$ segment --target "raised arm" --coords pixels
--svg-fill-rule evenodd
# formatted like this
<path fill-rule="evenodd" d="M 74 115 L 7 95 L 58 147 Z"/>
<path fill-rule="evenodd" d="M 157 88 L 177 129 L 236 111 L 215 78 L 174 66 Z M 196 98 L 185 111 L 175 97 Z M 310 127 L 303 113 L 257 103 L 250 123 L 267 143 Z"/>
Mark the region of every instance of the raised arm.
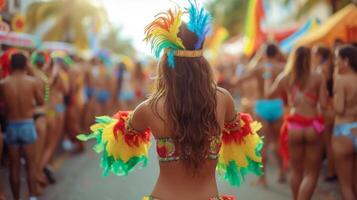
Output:
<path fill-rule="evenodd" d="M 235 86 L 237 86 L 248 80 L 255 78 L 257 78 L 259 75 L 260 69 L 257 67 L 254 68 L 249 70 L 245 72 L 242 76 L 234 78 L 232 81 L 232 85 Z"/>
<path fill-rule="evenodd" d="M 276 97 L 283 93 L 284 93 L 284 89 L 285 85 L 287 82 L 287 75 L 283 72 L 278 75 L 274 82 L 269 89 L 266 95 L 267 95 L 267 98 L 271 99 Z"/>
<path fill-rule="evenodd" d="M 33 79 L 32 77 L 33 83 L 33 90 L 36 103 L 36 105 L 40 106 L 44 105 L 45 101 L 44 103 L 44 95 L 42 82 L 36 77 L 34 77 Z"/>

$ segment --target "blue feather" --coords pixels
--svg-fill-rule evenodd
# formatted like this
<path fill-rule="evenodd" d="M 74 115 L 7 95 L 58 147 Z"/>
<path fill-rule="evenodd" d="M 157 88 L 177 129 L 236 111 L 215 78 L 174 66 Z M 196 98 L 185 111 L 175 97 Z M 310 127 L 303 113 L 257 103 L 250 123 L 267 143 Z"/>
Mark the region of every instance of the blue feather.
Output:
<path fill-rule="evenodd" d="M 195 33 L 198 38 L 198 40 L 195 45 L 195 49 L 199 49 L 201 47 L 204 40 L 206 36 L 211 30 L 211 26 L 212 18 L 209 12 L 205 9 L 203 7 L 199 8 L 195 0 L 194 3 L 190 0 L 189 1 L 190 5 L 186 10 L 189 14 L 189 21 L 187 25 L 189 30 L 194 33 Z"/>
<path fill-rule="evenodd" d="M 175 68 L 174 54 L 175 50 L 171 49 L 170 49 L 167 54 L 168 58 L 168 67 L 171 69 Z"/>

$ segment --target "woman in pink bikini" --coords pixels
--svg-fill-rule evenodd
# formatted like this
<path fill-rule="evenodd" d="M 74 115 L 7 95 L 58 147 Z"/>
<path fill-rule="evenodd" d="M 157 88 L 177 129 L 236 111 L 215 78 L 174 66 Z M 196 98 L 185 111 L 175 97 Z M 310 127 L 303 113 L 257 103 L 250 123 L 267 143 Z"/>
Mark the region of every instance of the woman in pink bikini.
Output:
<path fill-rule="evenodd" d="M 233 99 L 227 91 L 217 87 L 213 77 L 211 68 L 203 55 L 202 49 L 206 34 L 210 29 L 210 15 L 202 8 L 191 2 L 190 6 L 184 11 L 178 8 L 162 13 L 150 24 L 145 29 L 146 36 L 145 40 L 151 43 L 153 51 L 157 57 L 161 56 L 156 79 L 157 87 L 154 93 L 131 112 L 119 112 L 112 117 L 99 117 L 96 124 L 91 127 L 92 131 L 91 135 L 80 135 L 79 138 L 83 140 L 96 138 L 97 142 L 95 149 L 99 152 L 103 152 L 101 164 L 105 174 L 112 173 L 119 175 L 126 175 L 134 169 L 137 164 L 146 164 L 151 133 L 155 137 L 160 170 L 160 174 L 156 184 L 149 196 L 143 198 L 147 200 L 153 199 L 168 200 L 216 200 L 223 199 L 230 200 L 235 198 L 219 195 L 216 180 L 216 171 L 226 180 L 233 185 L 239 185 L 244 174 L 249 173 L 261 174 L 261 161 L 260 150 L 262 146 L 262 141 L 256 132 L 260 127 L 259 123 L 253 121 L 249 115 L 235 112 Z M 186 13 L 189 19 L 187 24 L 182 22 L 182 17 Z"/>
<path fill-rule="evenodd" d="M 298 47 L 295 51 L 289 61 L 286 72 L 280 75 L 271 88 L 269 96 L 285 93 L 288 98 L 288 104 L 291 112 L 285 117 L 281 135 L 281 151 L 286 164 L 289 157 L 290 159 L 289 165 L 291 172 L 290 183 L 294 199 L 299 200 L 304 200 L 311 199 L 317 182 L 322 158 L 323 148 L 323 140 L 321 134 L 323 130 L 323 119 L 318 116 L 318 104 L 324 108 L 326 104 L 326 89 L 324 80 L 321 74 L 313 71 L 310 66 L 310 61 L 311 53 L 309 47 Z"/>

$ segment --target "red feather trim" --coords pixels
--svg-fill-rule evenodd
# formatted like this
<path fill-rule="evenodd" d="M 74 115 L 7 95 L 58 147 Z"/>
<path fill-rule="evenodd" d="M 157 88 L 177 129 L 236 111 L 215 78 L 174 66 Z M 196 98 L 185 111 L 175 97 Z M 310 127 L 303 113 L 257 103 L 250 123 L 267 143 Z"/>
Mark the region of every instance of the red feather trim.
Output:
<path fill-rule="evenodd" d="M 239 143 L 243 142 L 244 139 L 247 135 L 252 133 L 252 130 L 250 125 L 253 121 L 252 117 L 249 114 L 245 113 L 240 113 L 240 118 L 243 123 L 239 130 L 234 131 L 230 131 L 230 130 L 225 128 L 222 135 L 222 142 L 225 143 L 230 143 L 234 141 L 234 142 Z"/>
<path fill-rule="evenodd" d="M 138 147 L 139 145 L 143 143 L 147 143 L 150 141 L 150 137 L 151 133 L 150 129 L 148 128 L 141 132 L 137 133 L 128 133 L 126 129 L 126 123 L 128 119 L 130 112 L 131 111 L 120 111 L 114 115 L 112 117 L 118 119 L 118 121 L 115 125 L 113 129 L 114 136 L 117 142 L 118 140 L 118 134 L 120 133 L 124 134 L 124 141 L 130 146 L 134 146 Z"/>

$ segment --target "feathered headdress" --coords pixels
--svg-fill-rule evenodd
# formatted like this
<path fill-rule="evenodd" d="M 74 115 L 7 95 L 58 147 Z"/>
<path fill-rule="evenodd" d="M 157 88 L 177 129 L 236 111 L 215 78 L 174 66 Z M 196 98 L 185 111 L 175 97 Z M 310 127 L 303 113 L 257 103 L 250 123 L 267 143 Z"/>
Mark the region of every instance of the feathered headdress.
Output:
<path fill-rule="evenodd" d="M 206 36 L 209 32 L 211 28 L 211 16 L 202 6 L 200 9 L 196 2 L 189 1 L 190 6 L 186 8 L 183 12 L 181 8 L 170 9 L 166 12 L 160 13 L 156 16 L 155 20 L 148 25 L 145 29 L 146 36 L 144 39 L 145 41 L 150 42 L 152 51 L 155 57 L 159 59 L 164 49 L 164 53 L 168 56 L 168 63 L 170 68 L 174 68 L 175 64 L 174 59 L 175 56 L 182 57 L 198 57 L 202 56 L 202 51 L 200 49 Z M 182 39 L 178 35 L 179 31 L 182 24 L 182 16 L 185 14 L 189 14 L 189 20 L 187 26 L 188 30 L 192 32 L 196 35 L 198 39 L 195 45 L 195 50 L 187 50 L 183 43 Z"/>

